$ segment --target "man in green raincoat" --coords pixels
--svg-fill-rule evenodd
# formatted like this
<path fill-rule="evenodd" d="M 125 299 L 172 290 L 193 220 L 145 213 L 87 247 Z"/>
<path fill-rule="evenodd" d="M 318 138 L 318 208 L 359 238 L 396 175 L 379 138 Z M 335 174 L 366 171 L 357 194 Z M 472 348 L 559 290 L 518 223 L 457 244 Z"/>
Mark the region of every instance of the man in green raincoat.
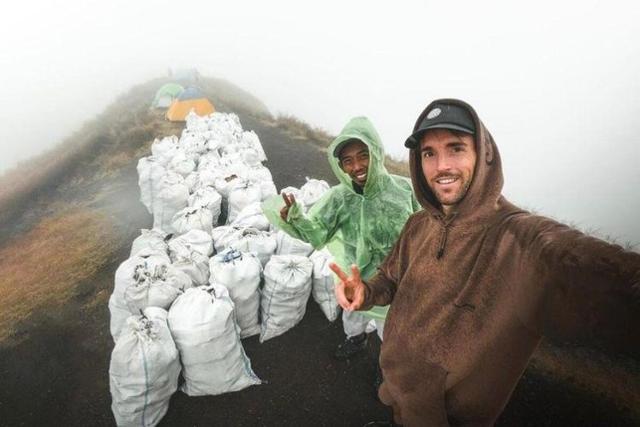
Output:
<path fill-rule="evenodd" d="M 330 189 L 305 213 L 292 194 L 268 199 L 263 205 L 264 213 L 272 223 L 295 238 L 308 242 L 317 250 L 327 246 L 339 266 L 346 269 L 355 264 L 360 270 L 363 278 L 372 276 L 395 242 L 409 216 L 420 208 L 413 194 L 411 184 L 408 179 L 388 173 L 384 165 L 384 151 L 379 135 L 367 117 L 357 117 L 350 120 L 328 149 L 328 160 L 340 183 Z M 375 320 L 380 338 L 388 307 L 374 307 L 365 313 L 343 312 L 343 323 L 347 340 L 336 350 L 336 357 L 342 359 L 349 358 L 366 346 L 366 328 L 371 319 Z"/>

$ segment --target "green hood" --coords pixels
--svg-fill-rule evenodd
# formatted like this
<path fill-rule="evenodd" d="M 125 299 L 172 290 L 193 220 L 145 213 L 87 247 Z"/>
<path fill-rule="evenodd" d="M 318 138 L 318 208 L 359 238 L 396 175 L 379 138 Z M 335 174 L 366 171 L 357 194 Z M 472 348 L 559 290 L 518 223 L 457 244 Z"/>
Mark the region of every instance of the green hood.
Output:
<path fill-rule="evenodd" d="M 354 191 L 351 177 L 342 170 L 339 163 L 339 159 L 333 155 L 335 148 L 342 142 L 352 139 L 358 139 L 367 145 L 370 158 L 367 175 L 367 180 L 363 192 L 365 196 L 374 194 L 380 190 L 380 176 L 389 174 L 384 166 L 384 149 L 379 135 L 370 120 L 365 117 L 355 117 L 348 122 L 337 137 L 333 141 L 328 148 L 327 152 L 328 160 L 334 173 L 341 184 L 347 187 L 350 191 Z"/>

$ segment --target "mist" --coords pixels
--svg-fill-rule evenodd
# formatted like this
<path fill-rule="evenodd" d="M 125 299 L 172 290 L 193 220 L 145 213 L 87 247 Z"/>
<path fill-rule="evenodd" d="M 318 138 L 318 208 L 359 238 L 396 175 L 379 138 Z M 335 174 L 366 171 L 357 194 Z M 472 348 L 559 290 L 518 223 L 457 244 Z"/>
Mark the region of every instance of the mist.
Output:
<path fill-rule="evenodd" d="M 73 0 L 65 2 L 20 2 L 5 7 L 0 33 L 0 64 L 4 83 L 0 121 L 0 173 L 17 166 L 29 167 L 28 158 L 56 145 L 134 85 L 167 74 L 167 69 L 196 68 L 202 75 L 225 78 L 260 98 L 274 114 L 292 114 L 335 135 L 352 115 L 367 115 L 375 124 L 390 155 L 404 160 L 407 154 L 403 144 L 420 112 L 433 98 L 456 97 L 471 103 L 496 140 L 502 157 L 505 176 L 504 194 L 514 203 L 621 242 L 640 243 L 640 166 L 640 79 L 640 6 L 630 1 L 540 1 L 530 4 L 497 1 L 477 2 L 324 2 L 310 5 L 292 1 L 249 2 L 106 2 Z"/>

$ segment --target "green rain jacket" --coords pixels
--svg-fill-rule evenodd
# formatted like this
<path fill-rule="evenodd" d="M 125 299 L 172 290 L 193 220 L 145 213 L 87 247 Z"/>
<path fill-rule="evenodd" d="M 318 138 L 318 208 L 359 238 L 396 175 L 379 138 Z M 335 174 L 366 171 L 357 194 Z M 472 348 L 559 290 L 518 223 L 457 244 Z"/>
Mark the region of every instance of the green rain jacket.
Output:
<path fill-rule="evenodd" d="M 263 202 L 263 211 L 271 223 L 296 238 L 308 242 L 317 250 L 327 246 L 339 266 L 346 272 L 353 263 L 359 267 L 363 279 L 367 279 L 375 274 L 377 268 L 395 243 L 405 223 L 410 215 L 421 208 L 413 194 L 411 183 L 408 179 L 388 173 L 384 165 L 384 150 L 379 136 L 372 123 L 365 117 L 356 117 L 349 121 L 336 139 L 332 142 L 327 151 L 329 162 L 340 183 L 330 188 L 305 214 L 297 202 L 289 210 L 287 222 L 281 221 L 280 210 L 285 206 L 281 196 L 274 196 Z M 355 191 L 350 176 L 342 171 L 338 159 L 333 156 L 334 148 L 340 143 L 350 139 L 358 139 L 368 145 L 370 157 L 366 183 L 361 195 Z M 363 313 L 375 319 L 385 319 L 388 307 L 375 307 Z"/>

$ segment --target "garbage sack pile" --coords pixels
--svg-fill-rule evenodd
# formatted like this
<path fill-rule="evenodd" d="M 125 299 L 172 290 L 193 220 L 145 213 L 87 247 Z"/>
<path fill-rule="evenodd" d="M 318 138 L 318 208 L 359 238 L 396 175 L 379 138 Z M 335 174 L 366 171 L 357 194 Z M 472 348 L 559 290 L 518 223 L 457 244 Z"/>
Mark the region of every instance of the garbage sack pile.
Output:
<path fill-rule="evenodd" d="M 267 158 L 257 133 L 243 130 L 237 115 L 217 112 L 203 117 L 188 113 L 182 135 L 158 138 L 151 144 L 151 155 L 139 159 L 137 167 L 141 201 L 153 217 L 152 229 L 143 231 L 132 243 L 130 257 L 117 268 L 113 292 L 109 300 L 111 334 L 115 342 L 110 371 L 113 414 L 118 425 L 155 426 L 167 411 L 170 396 L 177 390 L 180 371 L 182 379 L 180 390 L 190 396 L 213 395 L 236 391 L 262 383 L 252 369 L 241 340 L 259 334 L 260 343 L 281 335 L 301 321 L 311 294 L 329 321 L 336 320 L 339 308 L 333 294 L 333 274 L 326 268 L 331 256 L 273 227 L 262 212 L 260 203 L 277 192 L 271 172 L 264 164 Z M 325 181 L 308 178 L 302 188 L 288 187 L 281 190 L 295 195 L 306 212 L 330 187 Z"/>

